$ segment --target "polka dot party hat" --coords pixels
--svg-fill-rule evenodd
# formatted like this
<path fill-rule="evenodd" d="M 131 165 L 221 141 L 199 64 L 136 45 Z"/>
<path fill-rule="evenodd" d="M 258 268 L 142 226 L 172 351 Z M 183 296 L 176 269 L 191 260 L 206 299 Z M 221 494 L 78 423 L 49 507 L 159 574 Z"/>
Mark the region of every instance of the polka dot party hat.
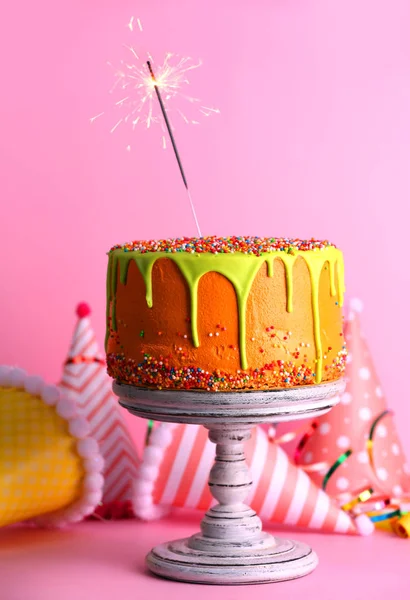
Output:
<path fill-rule="evenodd" d="M 104 464 L 97 442 L 90 436 L 88 423 L 78 412 L 75 402 L 66 396 L 55 386 L 46 384 L 40 377 L 27 375 L 23 370 L 0 365 L 0 527 L 25 520 L 40 526 L 58 527 L 75 522 L 94 512 L 102 497 L 103 478 L 101 474 Z"/>
<path fill-rule="evenodd" d="M 131 516 L 130 511 L 132 484 L 135 477 L 139 460 L 117 399 L 112 390 L 112 381 L 106 373 L 106 365 L 99 348 L 90 319 L 91 308 L 85 303 L 80 303 L 76 310 L 78 320 L 74 330 L 71 346 L 64 367 L 60 387 L 76 401 L 78 408 L 89 423 L 92 435 L 97 441 L 105 462 L 104 473 L 104 491 L 102 503 L 97 512 L 101 517 L 116 518 Z"/>
<path fill-rule="evenodd" d="M 374 529 L 365 514 L 355 520 L 339 508 L 337 504 L 311 480 L 304 470 L 295 466 L 278 444 L 270 440 L 262 427 L 256 427 L 244 448 L 253 481 L 246 503 L 257 511 L 262 520 L 329 532 L 369 534 Z M 207 429 L 197 425 L 179 425 L 163 423 L 153 430 L 149 438 L 135 484 L 134 509 L 137 516 L 147 520 L 159 518 L 172 506 L 206 510 L 215 502 L 210 493 L 208 485 L 209 473 L 215 459 L 215 445 L 209 441 Z"/>
<path fill-rule="evenodd" d="M 325 462 L 325 466 L 321 471 L 311 471 L 311 478 L 332 496 L 337 496 L 341 502 L 357 502 L 362 491 L 370 489 L 373 498 L 383 498 L 389 503 L 396 499 L 395 503 L 410 494 L 410 469 L 403 452 L 394 422 L 393 413 L 389 410 L 366 342 L 361 332 L 359 318 L 361 302 L 353 299 L 345 328 L 345 336 L 349 352 L 346 370 L 347 387 L 340 399 L 340 403 L 328 413 L 314 421 L 308 431 L 302 439 L 296 452 L 297 462 L 304 466 L 310 466 Z"/>

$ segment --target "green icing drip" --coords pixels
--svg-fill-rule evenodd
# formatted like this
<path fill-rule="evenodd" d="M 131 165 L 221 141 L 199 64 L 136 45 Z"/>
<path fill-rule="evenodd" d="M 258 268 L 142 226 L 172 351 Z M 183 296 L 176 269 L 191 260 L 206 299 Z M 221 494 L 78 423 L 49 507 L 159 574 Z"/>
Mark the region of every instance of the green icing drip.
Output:
<path fill-rule="evenodd" d="M 337 271 L 337 273 L 339 284 L 338 300 L 341 307 L 343 307 L 344 301 L 344 294 L 346 290 L 345 286 L 344 271 L 344 261 L 342 256 L 341 260 L 336 262 L 335 265 L 335 274 Z"/>
<path fill-rule="evenodd" d="M 280 257 L 284 265 L 285 269 L 285 273 L 287 292 L 287 306 L 286 308 L 287 312 L 293 312 L 293 266 L 297 256 L 283 253 L 284 255 Z"/>
<path fill-rule="evenodd" d="M 270 256 L 265 259 L 266 260 L 267 268 L 267 274 L 269 278 L 273 277 L 274 271 L 274 261 L 275 257 L 274 256 Z"/>
<path fill-rule="evenodd" d="M 337 264 L 336 262 L 333 266 L 330 262 L 329 264 L 329 268 L 330 288 L 330 292 L 333 298 L 336 294 L 336 289 L 335 280 Z"/>
<path fill-rule="evenodd" d="M 152 289 L 152 272 L 153 266 L 157 258 L 155 255 L 137 255 L 132 257 L 136 263 L 143 277 L 146 289 L 146 299 L 148 307 L 152 308 L 153 304 Z M 141 260 L 141 257 L 144 257 L 144 260 Z"/>
<path fill-rule="evenodd" d="M 120 270 L 120 280 L 121 284 L 125 285 L 127 281 L 127 275 L 128 271 L 129 261 L 125 261 L 120 258 L 122 257 L 119 257 L 118 262 L 119 262 Z"/>
<path fill-rule="evenodd" d="M 112 303 L 111 315 L 112 321 L 112 327 L 115 332 L 117 330 L 116 311 L 116 299 L 117 277 L 117 269 L 119 257 L 114 255 L 112 259 L 111 270 L 111 291 L 110 295 Z"/>
<path fill-rule="evenodd" d="M 112 261 L 110 255 L 109 257 L 106 280 L 106 324 L 105 345 L 105 349 L 107 352 L 107 346 L 110 332 L 109 321 L 110 312 L 111 298 L 112 300 L 111 291 L 112 290 L 111 283 L 111 277 Z"/>

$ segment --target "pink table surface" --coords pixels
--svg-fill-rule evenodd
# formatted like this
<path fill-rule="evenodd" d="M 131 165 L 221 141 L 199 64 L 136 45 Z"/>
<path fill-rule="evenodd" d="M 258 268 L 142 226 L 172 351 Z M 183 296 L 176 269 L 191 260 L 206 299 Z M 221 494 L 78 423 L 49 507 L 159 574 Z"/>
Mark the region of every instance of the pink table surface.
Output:
<path fill-rule="evenodd" d="M 319 555 L 320 565 L 314 573 L 302 579 L 281 583 L 255 586 L 215 587 L 179 583 L 158 579 L 145 571 L 144 556 L 151 546 L 163 541 L 192 534 L 197 530 L 198 515 L 185 517 L 178 515 L 153 524 L 134 521 L 102 522 L 86 522 L 64 531 L 48 531 L 17 529 L 5 529 L 0 532 L 0 600 L 144 600 L 159 598 L 168 600 L 190 598 L 195 595 L 196 600 L 210 597 L 214 600 L 240 600 L 257 595 L 258 600 L 268 598 L 292 600 L 318 598 L 322 600 L 351 600 L 408 598 L 410 594 L 410 540 L 403 540 L 385 532 L 378 531 L 374 536 L 367 538 L 292 532 L 291 536 L 307 542 L 312 545 Z"/>

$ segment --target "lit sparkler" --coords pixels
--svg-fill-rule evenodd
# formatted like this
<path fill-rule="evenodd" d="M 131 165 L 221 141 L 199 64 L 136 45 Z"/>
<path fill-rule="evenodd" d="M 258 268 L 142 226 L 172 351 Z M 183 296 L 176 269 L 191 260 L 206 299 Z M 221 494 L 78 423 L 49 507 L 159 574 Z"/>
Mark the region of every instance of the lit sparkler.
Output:
<path fill-rule="evenodd" d="M 121 60 L 118 68 L 108 61 L 108 65 L 115 69 L 115 81 L 110 91 L 111 94 L 121 94 L 114 104 L 114 109 L 121 113 L 110 130 L 112 134 L 120 125 L 129 125 L 133 132 L 139 124 L 148 128 L 154 125 L 160 125 L 162 132 L 162 148 L 167 148 L 166 132 L 168 132 L 188 197 L 199 236 L 201 237 L 201 232 L 181 161 L 176 145 L 172 127 L 167 113 L 177 114 L 182 121 L 187 124 L 198 124 L 200 115 L 208 117 L 216 113 L 220 113 L 219 109 L 209 107 L 201 104 L 199 99 L 186 94 L 183 90 L 189 83 L 188 74 L 202 65 L 200 61 L 196 63 L 189 57 L 179 57 L 171 53 L 167 53 L 162 64 L 155 65 L 155 74 L 152 66 L 154 62 L 151 55 L 147 53 L 147 58 L 141 58 L 133 46 L 124 45 L 130 57 L 125 60 Z M 134 32 L 137 27 L 140 33 L 143 29 L 140 19 L 131 18 L 128 24 L 129 31 Z M 180 99 L 190 106 L 195 108 L 195 117 L 188 116 L 189 111 L 184 111 L 180 106 Z M 106 113 L 102 112 L 91 118 L 91 123 Z M 127 150 L 131 150 L 131 146 L 127 145 Z"/>
<path fill-rule="evenodd" d="M 187 181 L 175 140 L 165 107 L 162 98 L 157 79 L 156 78 L 150 61 L 146 61 L 151 77 L 160 107 L 168 133 L 171 140 L 172 145 L 177 162 L 184 185 L 187 191 L 191 209 L 197 229 L 199 237 L 202 236 L 193 201 L 189 189 Z"/>
<path fill-rule="evenodd" d="M 189 83 L 188 73 L 202 66 L 200 61 L 194 63 L 190 57 L 180 57 L 171 53 L 167 53 L 162 64 L 156 64 L 151 55 L 147 53 L 146 58 L 140 56 L 133 46 L 124 45 L 129 55 L 129 59 L 121 60 L 117 68 L 111 62 L 107 64 L 115 70 L 115 82 L 110 90 L 110 94 L 118 94 L 119 98 L 114 103 L 114 110 L 120 113 L 110 130 L 111 134 L 121 125 L 129 125 L 133 131 L 139 125 L 149 128 L 153 125 L 160 125 L 162 132 L 162 146 L 166 148 L 165 126 L 160 109 L 157 104 L 156 99 L 155 84 L 161 92 L 166 111 L 172 115 L 176 114 L 180 120 L 187 124 L 198 124 L 201 116 L 207 117 L 220 112 L 219 109 L 206 106 L 201 104 L 200 100 L 185 93 L 184 89 Z M 128 24 L 129 31 L 142 31 L 141 21 L 132 17 Z M 147 61 L 155 65 L 156 81 L 154 82 L 147 68 Z M 91 123 L 106 113 L 102 112 L 92 118 Z M 185 110 L 180 106 L 184 104 L 188 107 Z"/>

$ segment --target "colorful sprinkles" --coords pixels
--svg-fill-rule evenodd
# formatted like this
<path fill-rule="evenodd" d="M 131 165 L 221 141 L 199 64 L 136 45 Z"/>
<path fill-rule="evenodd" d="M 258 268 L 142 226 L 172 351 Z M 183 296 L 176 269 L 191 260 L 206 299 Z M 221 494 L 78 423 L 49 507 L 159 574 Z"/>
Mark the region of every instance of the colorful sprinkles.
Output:
<path fill-rule="evenodd" d="M 297 365 L 290 361 L 277 360 L 267 364 L 260 368 L 245 370 L 238 370 L 235 376 L 219 370 L 211 372 L 195 366 L 174 367 L 171 363 L 172 356 L 166 357 L 160 356 L 158 360 L 145 352 L 142 362 L 138 362 L 131 358 L 126 358 L 124 354 L 116 354 L 112 353 L 107 355 L 107 367 L 109 375 L 115 379 L 133 385 L 152 387 L 159 389 L 199 389 L 209 391 L 225 391 L 243 389 L 267 389 L 293 387 L 299 385 L 314 384 L 315 374 L 305 363 Z M 328 378 L 339 378 L 345 369 L 346 357 L 346 350 L 342 349 L 327 370 Z"/>
<path fill-rule="evenodd" d="M 149 252 L 166 252 L 170 253 L 185 252 L 194 254 L 211 253 L 216 254 L 237 252 L 259 256 L 264 253 L 283 251 L 290 253 L 294 251 L 302 251 L 321 250 L 334 245 L 327 241 L 321 241 L 313 239 L 305 240 L 288 238 L 258 237 L 221 237 L 212 236 L 200 238 L 189 238 L 185 237 L 170 239 L 139 241 L 113 246 L 109 251 L 120 250 L 127 252 L 137 252 L 143 254 Z"/>

